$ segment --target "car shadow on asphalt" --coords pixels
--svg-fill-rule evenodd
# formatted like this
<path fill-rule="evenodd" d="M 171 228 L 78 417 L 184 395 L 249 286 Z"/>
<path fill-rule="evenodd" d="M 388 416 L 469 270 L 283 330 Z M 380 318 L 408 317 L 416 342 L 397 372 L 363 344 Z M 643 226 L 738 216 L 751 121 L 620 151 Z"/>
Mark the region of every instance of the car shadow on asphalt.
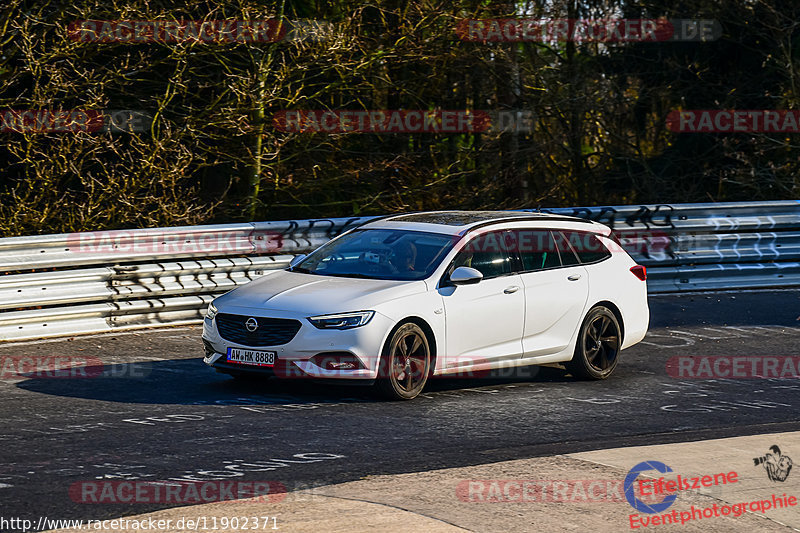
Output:
<path fill-rule="evenodd" d="M 14 383 L 21 390 L 49 395 L 121 403 L 198 405 L 249 405 L 330 403 L 343 401 L 368 403 L 384 401 L 374 393 L 372 387 L 344 382 L 323 382 L 305 379 L 279 379 L 274 377 L 243 380 L 215 372 L 203 364 L 201 359 L 178 359 L 171 360 L 124 363 L 27 374 L 3 381 Z M 527 366 L 479 372 L 430 379 L 423 393 L 430 394 L 488 387 L 509 386 L 523 383 L 574 382 L 564 369 L 553 366 Z"/>

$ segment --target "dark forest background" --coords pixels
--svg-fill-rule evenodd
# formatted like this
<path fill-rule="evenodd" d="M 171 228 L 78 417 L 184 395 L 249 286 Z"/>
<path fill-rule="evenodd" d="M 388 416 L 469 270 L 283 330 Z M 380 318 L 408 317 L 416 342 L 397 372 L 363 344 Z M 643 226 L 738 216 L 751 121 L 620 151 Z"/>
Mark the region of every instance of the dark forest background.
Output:
<path fill-rule="evenodd" d="M 151 129 L 138 133 L 0 133 L 0 236 L 108 229 L 373 214 L 428 209 L 525 208 L 607 204 L 700 202 L 798 198 L 799 135 L 674 133 L 666 127 L 666 114 L 675 109 L 797 109 L 800 105 L 800 3 L 795 0 L 590 1 L 556 0 L 538 2 L 355 0 L 257 2 L 250 0 L 77 0 L 73 2 L 6 0 L 0 8 L 0 109 L 144 109 L 154 117 Z M 462 41 L 454 30 L 461 19 L 517 16 L 565 18 L 668 18 L 715 19 L 722 27 L 722 37 L 712 42 L 581 43 L 577 42 L 484 43 Z M 272 114 L 283 109 L 527 109 L 536 113 L 535 129 L 526 133 L 436 134 L 318 134 L 281 132 L 272 127 Z M 68 23 L 78 20 L 255 20 L 277 17 L 330 22 L 323 38 L 265 43 L 81 43 L 68 38 Z"/>

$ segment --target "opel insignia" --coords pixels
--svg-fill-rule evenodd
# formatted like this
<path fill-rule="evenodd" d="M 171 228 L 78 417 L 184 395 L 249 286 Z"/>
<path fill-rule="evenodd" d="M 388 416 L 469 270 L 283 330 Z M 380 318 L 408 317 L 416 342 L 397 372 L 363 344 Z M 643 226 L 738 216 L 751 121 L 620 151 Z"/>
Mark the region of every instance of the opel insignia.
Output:
<path fill-rule="evenodd" d="M 646 294 L 646 270 L 625 252 L 606 225 L 571 217 L 525 212 L 446 211 L 406 214 L 377 219 L 342 234 L 307 256 L 297 256 L 285 270 L 275 270 L 212 301 L 203 320 L 204 363 L 235 377 L 270 375 L 357 380 L 374 385 L 384 395 L 394 399 L 412 399 L 422 391 L 431 376 L 482 371 L 511 366 L 563 363 L 572 375 L 586 379 L 605 379 L 616 369 L 621 351 L 641 341 L 650 320 Z"/>

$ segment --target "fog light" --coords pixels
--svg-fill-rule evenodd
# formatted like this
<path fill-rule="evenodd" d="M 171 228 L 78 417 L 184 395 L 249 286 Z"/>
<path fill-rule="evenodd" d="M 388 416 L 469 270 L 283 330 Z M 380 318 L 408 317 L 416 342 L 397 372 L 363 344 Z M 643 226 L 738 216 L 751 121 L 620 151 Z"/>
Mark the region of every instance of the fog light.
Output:
<path fill-rule="evenodd" d="M 357 365 L 352 362 L 342 362 L 330 361 L 326 363 L 326 369 L 339 370 L 349 370 L 356 369 Z"/>
<path fill-rule="evenodd" d="M 358 357 L 349 352 L 325 352 L 314 355 L 310 360 L 315 365 L 326 370 L 355 370 L 365 368 Z"/>

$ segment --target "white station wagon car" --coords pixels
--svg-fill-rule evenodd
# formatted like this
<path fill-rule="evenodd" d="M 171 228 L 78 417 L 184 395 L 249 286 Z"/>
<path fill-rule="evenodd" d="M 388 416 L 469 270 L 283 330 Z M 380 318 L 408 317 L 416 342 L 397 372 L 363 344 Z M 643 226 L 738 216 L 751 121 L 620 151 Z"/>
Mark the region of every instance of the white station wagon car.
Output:
<path fill-rule="evenodd" d="M 390 399 L 411 399 L 420 394 L 430 376 L 467 373 L 516 366 L 562 362 L 574 376 L 591 379 L 606 379 L 618 364 L 620 351 L 644 339 L 649 320 L 644 267 L 636 264 L 602 224 L 571 217 L 525 212 L 472 212 L 446 211 L 405 214 L 378 219 L 341 234 L 309 255 L 295 258 L 288 269 L 273 271 L 212 301 L 204 321 L 205 363 L 237 378 L 267 373 L 282 376 L 372 381 Z"/>

